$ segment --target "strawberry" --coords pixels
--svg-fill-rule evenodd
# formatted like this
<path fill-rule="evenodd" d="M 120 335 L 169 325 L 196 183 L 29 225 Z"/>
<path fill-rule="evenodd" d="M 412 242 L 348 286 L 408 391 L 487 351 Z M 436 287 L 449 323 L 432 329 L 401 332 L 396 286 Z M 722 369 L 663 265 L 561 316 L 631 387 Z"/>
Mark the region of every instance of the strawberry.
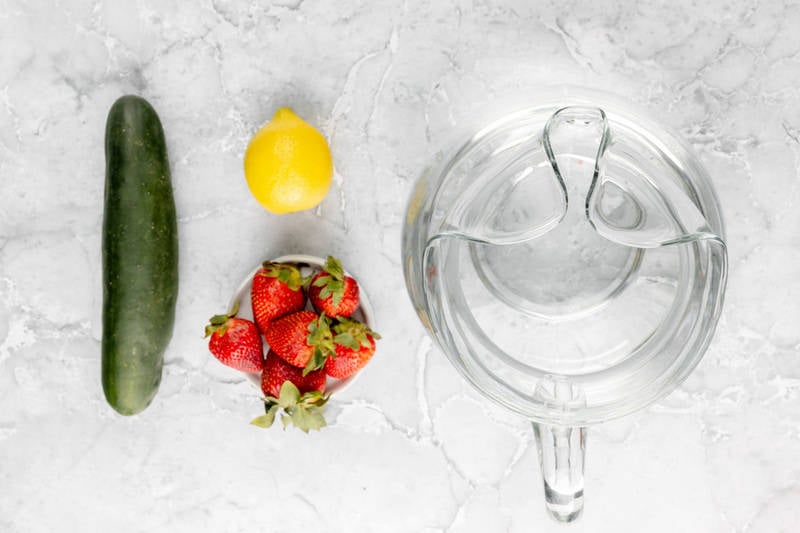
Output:
<path fill-rule="evenodd" d="M 311 303 L 317 311 L 333 318 L 342 317 L 350 317 L 359 305 L 359 288 L 357 282 L 351 277 L 345 275 L 341 262 L 332 256 L 328 256 L 323 270 L 315 275 L 312 279 L 308 290 Z"/>
<path fill-rule="evenodd" d="M 297 367 L 304 368 L 303 374 L 322 368 L 327 357 L 334 354 L 333 336 L 330 329 L 329 320 L 324 314 L 320 316 L 309 310 L 304 310 L 293 313 L 272 322 L 264 333 L 267 342 L 272 350 L 288 363 Z"/>
<path fill-rule="evenodd" d="M 334 327 L 335 356 L 327 358 L 324 369 L 329 376 L 339 379 L 346 378 L 354 374 L 364 367 L 374 354 L 376 346 L 375 340 L 381 338 L 378 334 L 370 329 L 367 325 L 354 320 L 340 319 Z"/>
<path fill-rule="evenodd" d="M 261 388 L 265 395 L 275 397 L 279 397 L 281 387 L 285 381 L 289 381 L 295 385 L 301 393 L 315 391 L 324 392 L 326 383 L 326 377 L 323 370 L 318 370 L 312 371 L 304 376 L 301 369 L 286 362 L 273 351 L 269 350 L 264 363 L 264 367 L 261 379 Z"/>
<path fill-rule="evenodd" d="M 235 317 L 238 310 L 238 301 L 229 314 L 213 316 L 205 329 L 205 336 L 209 338 L 209 351 L 222 363 L 239 371 L 254 373 L 261 372 L 263 364 L 262 340 L 255 324 L 251 321 Z"/>
<path fill-rule="evenodd" d="M 251 303 L 256 324 L 261 332 L 265 332 L 271 321 L 304 308 L 306 299 L 302 288 L 306 281 L 294 265 L 265 262 L 254 276 L 251 291 Z"/>
<path fill-rule="evenodd" d="M 266 428 L 273 424 L 276 414 L 280 412 L 284 428 L 291 424 L 306 432 L 312 429 L 319 429 L 326 425 L 322 408 L 329 398 L 323 395 L 326 379 L 324 371 L 320 370 L 311 371 L 306 374 L 299 368 L 288 364 L 274 352 L 270 350 L 265 361 L 261 384 L 265 396 L 264 400 L 265 414 L 255 418 L 250 424 Z"/>

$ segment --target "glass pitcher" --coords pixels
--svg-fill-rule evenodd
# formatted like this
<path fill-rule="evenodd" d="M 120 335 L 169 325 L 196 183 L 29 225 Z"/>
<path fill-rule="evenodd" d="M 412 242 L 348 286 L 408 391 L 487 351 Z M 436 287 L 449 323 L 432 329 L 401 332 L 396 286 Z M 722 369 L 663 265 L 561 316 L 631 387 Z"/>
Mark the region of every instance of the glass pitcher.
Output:
<path fill-rule="evenodd" d="M 444 354 L 476 389 L 496 403 L 532 421 L 538 449 L 547 510 L 555 519 L 568 523 L 583 511 L 583 476 L 587 426 L 634 412 L 665 396 L 681 382 L 699 362 L 712 337 L 723 303 L 727 263 L 720 207 L 707 174 L 692 152 L 666 129 L 615 101 L 574 95 L 543 103 L 506 116 L 473 134 L 452 149 L 441 153 L 418 181 L 408 205 L 403 236 L 403 263 L 407 288 L 420 319 Z"/>

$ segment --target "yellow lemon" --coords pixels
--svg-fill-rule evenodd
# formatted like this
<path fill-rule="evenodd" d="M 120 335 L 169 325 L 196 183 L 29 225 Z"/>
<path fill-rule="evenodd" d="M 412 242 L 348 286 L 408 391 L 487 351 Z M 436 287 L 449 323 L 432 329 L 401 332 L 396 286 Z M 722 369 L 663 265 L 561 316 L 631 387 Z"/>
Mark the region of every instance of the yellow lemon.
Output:
<path fill-rule="evenodd" d="M 318 205 L 326 195 L 330 187 L 333 174 L 333 165 L 329 145 L 320 132 L 300 118 L 289 107 L 277 110 L 270 122 L 260 129 L 249 142 L 244 159 L 244 173 L 251 192 L 258 202 L 269 211 L 278 214 L 289 213 L 309 209 Z"/>

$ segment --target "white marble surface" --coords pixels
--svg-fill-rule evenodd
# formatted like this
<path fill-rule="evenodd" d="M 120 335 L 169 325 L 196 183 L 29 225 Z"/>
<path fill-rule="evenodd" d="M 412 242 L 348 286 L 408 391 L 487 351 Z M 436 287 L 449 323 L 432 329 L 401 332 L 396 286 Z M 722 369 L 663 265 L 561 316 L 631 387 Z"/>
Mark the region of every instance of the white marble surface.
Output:
<path fill-rule="evenodd" d="M 726 214 L 731 268 L 727 303 L 715 341 L 695 373 L 672 395 L 641 414 L 591 429 L 587 461 L 586 516 L 571 530 L 591 532 L 789 532 L 800 528 L 800 225 L 798 168 L 800 153 L 800 6 L 782 2 L 723 2 L 366 1 L 134 0 L 0 0 L 0 531 L 337 532 L 520 532 L 564 530 L 545 515 L 531 431 L 525 423 L 484 402 L 468 388 L 426 338 L 405 295 L 399 259 L 402 210 L 414 179 L 437 145 L 497 95 L 554 81 L 596 86 L 628 97 L 686 136 L 712 174 Z M 246 423 L 259 411 L 256 389 L 209 357 L 201 332 L 206 319 L 221 309 L 245 273 L 268 255 L 338 253 L 372 297 L 383 342 L 360 380 L 331 404 L 330 426 L 318 434 L 258 429 Z M 124 93 L 141 93 L 158 109 L 167 133 L 179 219 L 181 262 L 177 321 L 159 396 L 139 417 L 122 418 L 105 405 L 100 386 L 100 232 L 104 167 L 103 132 L 110 103 Z M 242 152 L 251 133 L 281 105 L 289 105 L 328 135 L 335 157 L 337 183 L 318 211 L 278 217 L 263 211 L 250 196 L 241 173 Z"/>

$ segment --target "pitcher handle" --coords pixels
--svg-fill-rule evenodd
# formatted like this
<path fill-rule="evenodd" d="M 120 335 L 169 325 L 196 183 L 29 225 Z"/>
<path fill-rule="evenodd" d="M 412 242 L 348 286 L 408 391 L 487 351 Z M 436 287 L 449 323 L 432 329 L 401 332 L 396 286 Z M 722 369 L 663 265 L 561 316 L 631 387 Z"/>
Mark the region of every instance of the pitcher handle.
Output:
<path fill-rule="evenodd" d="M 576 427 L 554 426 L 534 422 L 533 427 L 538 450 L 538 455 L 544 486 L 545 504 L 550 515 L 559 522 L 572 522 L 582 514 L 584 499 L 584 464 L 587 427 Z"/>
<path fill-rule="evenodd" d="M 582 514 L 584 499 L 584 464 L 587 427 L 575 427 L 559 423 L 553 418 L 552 423 L 533 422 L 533 426 L 544 489 L 546 507 L 551 517 L 560 522 L 567 523 L 575 520 Z M 582 388 L 578 383 L 572 382 L 561 376 L 547 375 L 540 380 L 535 389 L 535 395 L 545 404 L 557 409 L 578 409 L 586 406 L 586 397 Z"/>

